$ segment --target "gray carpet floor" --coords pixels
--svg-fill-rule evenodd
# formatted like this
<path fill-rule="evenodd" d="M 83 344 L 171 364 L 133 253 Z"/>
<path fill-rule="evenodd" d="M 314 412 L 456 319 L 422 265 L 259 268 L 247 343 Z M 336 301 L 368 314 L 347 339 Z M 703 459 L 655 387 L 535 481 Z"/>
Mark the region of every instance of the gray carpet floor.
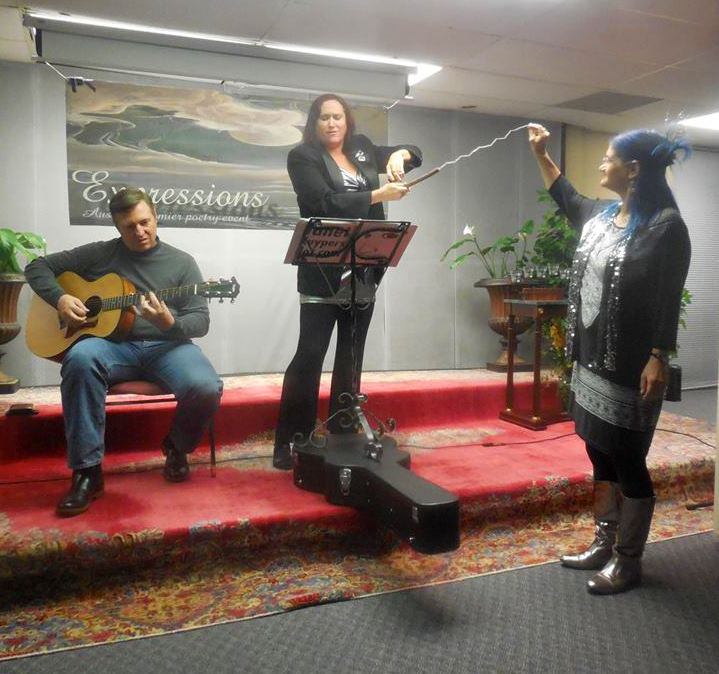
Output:
<path fill-rule="evenodd" d="M 619 672 L 623 674 L 666 673 L 717 674 L 719 663 L 719 543 L 710 532 L 649 545 L 645 557 L 645 581 L 640 588 L 613 597 L 593 597 L 583 587 L 590 573 L 568 570 L 555 563 L 466 580 L 445 585 L 308 608 L 284 614 L 174 634 L 0 663 L 0 671 L 9 673 L 46 672 L 56 674 L 86 672 L 131 673 L 167 672 L 308 674 L 321 673 L 383 674 L 416 673 L 573 673 Z"/>
<path fill-rule="evenodd" d="M 717 387 L 691 390 L 686 390 L 682 392 L 682 400 L 678 402 L 664 402 L 662 409 L 665 411 L 694 418 L 704 419 L 716 424 L 717 412 Z"/>

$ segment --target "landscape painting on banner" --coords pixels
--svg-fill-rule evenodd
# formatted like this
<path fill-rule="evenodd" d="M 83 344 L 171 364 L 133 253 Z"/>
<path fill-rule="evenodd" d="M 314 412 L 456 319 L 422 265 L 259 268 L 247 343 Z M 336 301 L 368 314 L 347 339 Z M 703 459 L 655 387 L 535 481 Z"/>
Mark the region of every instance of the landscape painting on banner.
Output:
<path fill-rule="evenodd" d="M 67 94 L 67 142 L 70 225 L 112 225 L 107 203 L 114 193 L 126 186 L 140 187 L 154 197 L 160 227 L 205 228 L 292 229 L 300 214 L 286 168 L 287 153 L 301 138 L 312 96 L 285 98 L 229 93 L 208 89 L 186 89 L 93 81 L 96 92 L 85 86 Z M 381 105 L 354 106 L 358 131 L 367 134 L 377 144 L 387 143 L 387 113 Z"/>

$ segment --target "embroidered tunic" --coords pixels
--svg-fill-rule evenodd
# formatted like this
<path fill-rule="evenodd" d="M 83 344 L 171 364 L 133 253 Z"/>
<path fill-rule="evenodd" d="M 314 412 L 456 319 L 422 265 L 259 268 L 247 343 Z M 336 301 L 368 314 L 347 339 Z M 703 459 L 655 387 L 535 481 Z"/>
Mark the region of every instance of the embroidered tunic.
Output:
<path fill-rule="evenodd" d="M 577 433 L 585 440 L 608 450 L 623 430 L 647 435 L 650 441 L 661 407 L 661 401 L 645 402 L 639 392 L 640 378 L 652 348 L 675 350 L 681 295 L 690 260 L 690 243 L 685 225 L 676 209 L 664 209 L 627 239 L 614 224 L 611 216 L 617 209 L 616 203 L 595 201 L 579 195 L 563 175 L 550 187 L 550 193 L 574 227 L 581 229 L 581 235 L 573 263 L 569 294 L 567 353 L 575 362 L 571 385 L 570 414 L 576 423 Z"/>

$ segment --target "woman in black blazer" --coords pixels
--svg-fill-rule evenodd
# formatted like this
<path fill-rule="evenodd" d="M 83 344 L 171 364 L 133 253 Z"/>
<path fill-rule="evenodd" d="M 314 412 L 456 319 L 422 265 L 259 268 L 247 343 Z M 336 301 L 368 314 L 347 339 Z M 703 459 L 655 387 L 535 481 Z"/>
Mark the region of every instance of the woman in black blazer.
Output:
<path fill-rule="evenodd" d="M 289 152 L 287 165 L 302 218 L 314 217 L 385 220 L 382 202 L 400 200 L 410 191 L 404 183 L 405 172 L 421 165 L 421 151 L 413 146 L 375 146 L 367 137 L 355 133 L 355 122 L 348 104 L 338 95 L 324 94 L 313 101 L 304 130 L 302 143 Z M 298 433 L 307 438 L 314 428 L 322 365 L 335 323 L 338 323 L 338 337 L 332 377 L 329 430 L 333 433 L 354 432 L 352 428 L 342 427 L 340 415 L 334 416 L 340 408 L 338 396 L 351 388 L 353 372 L 351 358 L 351 313 L 340 306 L 339 294 L 349 281 L 346 269 L 329 267 L 321 269 L 311 265 L 301 265 L 298 270 L 298 291 L 300 295 L 300 333 L 297 351 L 285 374 L 272 464 L 278 469 L 292 469 L 290 444 Z M 380 270 L 370 270 L 360 275 L 357 293 L 364 309 L 359 312 L 357 331 L 358 364 L 357 381 L 358 385 L 365 341 L 374 305 L 374 293 L 381 276 Z M 378 175 L 385 171 L 389 181 L 380 188 Z"/>

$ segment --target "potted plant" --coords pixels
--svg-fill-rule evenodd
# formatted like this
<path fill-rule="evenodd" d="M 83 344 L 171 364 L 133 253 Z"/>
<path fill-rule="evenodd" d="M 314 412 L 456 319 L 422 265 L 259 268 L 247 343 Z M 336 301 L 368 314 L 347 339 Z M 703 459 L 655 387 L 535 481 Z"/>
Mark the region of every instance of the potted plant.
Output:
<path fill-rule="evenodd" d="M 487 271 L 490 279 L 509 279 L 512 269 L 523 266 L 527 258 L 527 238 L 534 230 L 534 222 L 529 220 L 517 232 L 509 236 L 500 236 L 491 246 L 482 247 L 477 240 L 473 226 L 467 225 L 463 231 L 463 238 L 448 248 L 442 256 L 440 261 L 444 262 L 451 252 L 463 247 L 469 246 L 470 250 L 456 256 L 455 260 L 449 265 L 452 270 L 472 257 L 478 257 Z M 517 250 L 521 244 L 521 253 Z M 509 266 L 513 263 L 513 267 Z"/>
<path fill-rule="evenodd" d="M 538 201 L 553 204 L 554 208 L 549 208 L 544 212 L 531 253 L 528 258 L 538 282 L 532 287 L 526 288 L 523 293 L 523 297 L 535 299 L 560 299 L 564 296 L 575 250 L 578 242 L 579 234 L 569 223 L 565 215 L 557 208 L 547 190 L 538 190 Z"/>
<path fill-rule="evenodd" d="M 25 278 L 18 256 L 23 256 L 27 262 L 46 252 L 46 243 L 43 237 L 30 232 L 19 232 L 6 228 L 0 228 L 0 344 L 8 343 L 19 334 L 21 327 L 17 320 L 17 303 Z M 5 375 L 0 369 L 0 393 L 11 393 L 16 391 L 19 386 L 19 380 Z M 5 354 L 0 351 L 0 358 Z"/>
<path fill-rule="evenodd" d="M 527 221 L 517 232 L 508 236 L 502 236 L 489 246 L 480 246 L 476 236 L 474 227 L 467 225 L 463 231 L 463 238 L 448 248 L 442 256 L 440 261 L 444 262 L 452 252 L 463 248 L 466 252 L 458 253 L 450 265 L 450 270 L 455 268 L 472 258 L 478 258 L 486 270 L 488 277 L 475 282 L 473 286 L 486 288 L 490 298 L 490 310 L 489 327 L 500 336 L 500 342 L 503 351 L 499 358 L 486 364 L 488 369 L 501 372 L 506 371 L 507 363 L 509 311 L 505 299 L 518 299 L 521 284 L 511 277 L 513 272 L 524 265 L 528 258 L 527 241 L 534 228 L 533 221 Z M 528 329 L 532 322 L 532 318 L 518 317 L 515 321 L 515 341 L 514 348 L 516 354 L 516 337 Z M 530 364 L 515 356 L 514 369 L 518 371 L 532 369 Z"/>

